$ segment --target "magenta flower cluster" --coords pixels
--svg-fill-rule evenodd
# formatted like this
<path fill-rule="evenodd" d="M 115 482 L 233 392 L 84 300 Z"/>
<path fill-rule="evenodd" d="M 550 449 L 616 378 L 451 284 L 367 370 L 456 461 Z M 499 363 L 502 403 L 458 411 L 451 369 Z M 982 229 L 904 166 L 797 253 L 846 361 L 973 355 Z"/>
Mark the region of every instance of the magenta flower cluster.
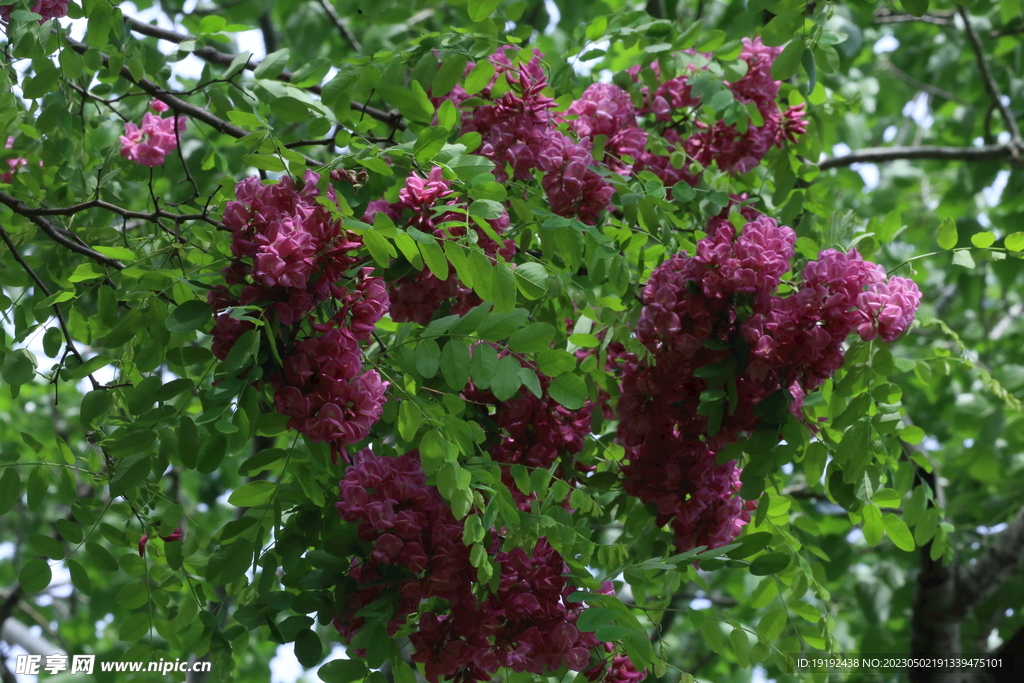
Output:
<path fill-rule="evenodd" d="M 398 224 L 432 234 L 440 240 L 464 238 L 468 230 L 472 231 L 477 245 L 492 259 L 499 254 L 509 262 L 514 257 L 516 249 L 514 241 L 509 239 L 497 242 L 476 224 L 475 219 L 467 213 L 468 203 L 463 198 L 450 198 L 444 204 L 440 202 L 453 194 L 450 180 L 445 179 L 441 168 L 434 166 L 425 179 L 414 173 L 407 178 L 404 186 L 399 192 L 399 201 L 392 203 L 384 199 L 370 201 L 363 218 L 363 222 L 372 223 L 377 212 L 383 212 Z M 397 322 L 413 321 L 426 325 L 439 307 L 446 301 L 452 300 L 451 313 L 462 314 L 482 302 L 470 288 L 466 287 L 453 275 L 442 282 L 425 266 L 416 273 L 404 276 L 389 284 L 388 289 L 391 303 L 390 316 Z M 504 211 L 499 218 L 488 221 L 489 226 L 499 237 L 509 226 L 509 217 Z"/>
<path fill-rule="evenodd" d="M 227 204 L 222 221 L 232 233 L 233 264 L 223 271 L 228 284 L 210 292 L 209 301 L 217 314 L 215 319 L 213 353 L 223 360 L 242 333 L 255 328 L 252 322 L 239 319 L 235 312 L 242 311 L 280 325 L 277 343 L 284 364 L 269 375 L 277 411 L 290 417 L 288 425 L 317 442 L 329 443 L 335 455 L 344 454 L 344 447 L 365 439 L 373 423 L 380 419 L 386 386 L 374 369 L 364 372 L 359 343 L 369 338 L 376 324 L 388 310 L 389 299 L 382 279 L 370 276 L 371 269 L 356 269 L 354 252 L 362 246 L 356 235 L 342 229 L 325 206 L 319 204 L 318 174 L 307 171 L 301 189 L 288 177 L 266 185 L 257 178 L 249 178 L 236 185 L 236 200 Z M 333 187 L 328 186 L 326 199 L 336 201 Z"/>
<path fill-rule="evenodd" d="M 428 485 L 415 451 L 396 458 L 376 457 L 368 448 L 355 455 L 340 484 L 340 500 L 335 504 L 343 520 L 356 524 L 359 537 L 369 545 L 364 558 L 354 560 L 348 576 L 356 585 L 345 597 L 345 611 L 335 617 L 334 624 L 344 640 L 349 641 L 366 622 L 356 613 L 388 593 L 397 595 L 397 608 L 387 628 L 392 635 L 418 610 L 422 600 L 433 599 L 433 608 L 423 613 L 409 638 L 414 647 L 413 661 L 424 663 L 426 680 L 435 683 L 442 678 L 463 682 L 486 681 L 503 666 L 517 672 L 549 673 L 566 666 L 575 671 L 589 670 L 591 680 L 598 680 L 603 665 L 591 666 L 591 652 L 598 648 L 611 652 L 611 645 L 599 642 L 592 633 L 581 633 L 574 624 L 584 605 L 567 600 L 576 589 L 565 580 L 568 568 L 560 555 L 541 537 L 530 555 L 521 548 L 501 553 L 496 530 L 492 530 L 494 556 L 501 569 L 497 590 L 483 598 L 478 593 L 468 548 L 462 541 L 463 523 L 456 520 L 435 487 Z M 606 681 L 634 683 L 635 678 L 608 675 Z M 613 669 L 620 672 L 633 669 L 616 658 Z"/>
<path fill-rule="evenodd" d="M 658 525 L 671 524 L 680 550 L 703 545 L 718 547 L 729 543 L 749 520 L 750 504 L 737 499 L 739 472 L 734 462 L 716 465 L 717 451 L 761 423 L 754 409 L 769 397 L 785 391 L 794 397 L 789 410 L 800 416 L 803 398 L 843 365 L 843 342 L 855 330 L 863 338 L 893 340 L 911 324 L 921 295 L 913 281 L 896 277 L 887 280 L 881 266 L 865 261 L 854 251 L 845 254 L 828 249 L 804 269 L 799 287 L 786 297 L 775 293 L 794 256 L 795 233 L 751 209 L 743 208 L 747 223 L 739 234 L 724 216 L 713 218 L 693 257 L 681 252 L 657 268 L 645 287 L 637 337 L 651 353 L 651 363 L 627 354 L 622 365 L 618 437 L 627 450 L 626 491 L 657 508 Z M 741 339 L 750 349 L 747 363 L 741 367 L 734 350 Z M 718 400 L 721 406 L 713 423 L 705 404 Z"/>
<path fill-rule="evenodd" d="M 49 19 L 60 18 L 66 16 L 68 12 L 69 0 L 37 0 L 32 7 L 31 11 L 41 16 L 40 23 Z M 6 22 L 10 21 L 14 5 L 0 5 L 0 19 Z"/>
<path fill-rule="evenodd" d="M 507 48 L 488 58 L 495 65 L 495 74 L 490 84 L 475 96 L 492 101 L 464 113 L 462 124 L 462 133 L 477 132 L 483 137 L 478 153 L 497 163 L 495 175 L 500 183 L 507 179 L 506 163 L 512 168 L 512 177 L 521 180 L 532 179 L 538 169 L 542 175 L 541 182 L 552 211 L 559 215 L 577 217 L 588 224 L 594 224 L 602 212 L 609 207 L 615 189 L 590 167 L 595 164 L 588 142 L 576 142 L 558 130 L 559 119 L 554 113 L 555 101 L 542 94 L 548 84 L 541 63 L 541 55 L 535 54 L 528 63 L 513 64 L 508 55 L 512 48 Z M 490 95 L 498 79 L 504 77 L 511 89 L 496 99 Z M 456 85 L 449 97 L 458 105 L 470 98 L 461 86 Z"/>
<path fill-rule="evenodd" d="M 0 182 L 11 183 L 13 180 L 14 173 L 28 163 L 27 159 L 22 157 L 10 158 L 7 161 L 9 171 L 0 173 Z M 13 149 L 15 138 L 12 136 L 8 136 L 5 146 L 6 149 Z"/>
<path fill-rule="evenodd" d="M 665 129 L 662 135 L 671 150 L 684 152 L 687 162 L 680 169 L 672 165 L 668 156 L 645 153 L 634 170 L 649 169 L 661 178 L 667 187 L 683 180 L 694 185 L 699 177 L 690 173 L 689 164 L 695 160 L 704 168 L 714 163 L 725 172 L 746 173 L 753 169 L 773 146 L 785 146 L 807 130 L 803 104 L 782 111 L 776 101 L 781 82 L 771 78 L 771 65 L 782 49 L 764 46 L 758 38 L 744 38 L 740 56 L 748 65 L 747 73 L 737 81 L 725 84 L 739 103 L 755 105 L 763 121 L 762 125 L 750 124 L 743 133 L 734 125 L 720 120 L 711 125 L 698 121 L 694 123 L 689 135 L 685 137 L 673 126 Z M 693 93 L 688 81 L 698 69 L 692 64 L 685 73 L 661 83 L 652 94 L 648 88 L 641 88 L 645 102 L 639 113 L 652 115 L 658 122 L 675 123 L 677 117 L 688 118 L 688 113 L 703 103 Z M 639 66 L 629 70 L 635 78 L 639 78 Z M 656 74 L 661 74 L 657 62 L 650 66 Z M 691 53 L 695 57 L 710 57 Z"/>
<path fill-rule="evenodd" d="M 177 115 L 166 117 L 158 116 L 170 108 L 160 100 L 153 99 L 150 106 L 157 114 L 146 112 L 141 127 L 132 122 L 127 122 L 124 135 L 120 136 L 121 148 L 120 155 L 142 166 L 153 167 L 163 165 L 167 154 L 178 148 L 178 135 L 187 128 L 187 120 Z"/>

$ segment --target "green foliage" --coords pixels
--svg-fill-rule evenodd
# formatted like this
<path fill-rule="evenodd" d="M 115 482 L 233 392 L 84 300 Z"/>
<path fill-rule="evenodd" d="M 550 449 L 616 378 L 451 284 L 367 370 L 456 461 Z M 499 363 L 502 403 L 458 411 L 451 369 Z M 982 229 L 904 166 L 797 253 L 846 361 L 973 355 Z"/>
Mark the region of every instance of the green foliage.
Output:
<path fill-rule="evenodd" d="M 1 186 L 0 309 L 0 586 L 20 586 L 26 608 L 7 618 L 58 624 L 59 643 L 107 661 L 198 657 L 213 661 L 211 680 L 263 681 L 278 646 L 291 642 L 300 665 L 315 670 L 339 638 L 330 622 L 344 600 L 349 562 L 368 550 L 333 508 L 345 463 L 288 427 L 261 383 L 283 350 L 255 307 L 237 306 L 231 316 L 254 325 L 219 363 L 209 351 L 212 310 L 205 300 L 232 255 L 222 213 L 238 179 L 339 170 L 337 218 L 363 240 L 359 263 L 391 278 L 426 267 L 440 281 L 456 278 L 484 302 L 460 314 L 439 314 L 427 325 L 381 321 L 364 358 L 392 387 L 373 439 L 382 456 L 418 449 L 426 473 L 459 518 L 481 586 L 493 586 L 492 528 L 504 528 L 506 547 L 530 547 L 543 535 L 566 559 L 585 610 L 577 623 L 662 680 L 748 681 L 755 665 L 779 681 L 795 680 L 793 658 L 802 652 L 907 652 L 915 575 L 924 559 L 966 562 L 984 552 L 984 536 L 1022 505 L 1023 279 L 1024 170 L 1003 160 L 897 160 L 879 166 L 876 188 L 848 166 L 818 167 L 836 146 L 999 144 L 1002 128 L 965 37 L 953 22 L 878 22 L 875 5 L 775 1 L 647 3 L 652 17 L 632 3 L 559 1 L 557 22 L 542 1 L 329 2 L 357 42 L 336 29 L 319 3 L 221 3 L 183 17 L 191 37 L 167 55 L 107 1 L 71 7 L 89 26 L 82 46 L 15 10 L 0 78 L 0 124 L 15 140 L 5 159 L 28 158 Z M 619 390 L 605 363 L 612 342 L 643 354 L 633 337 L 642 286 L 658 264 L 702 238 L 708 220 L 744 191 L 797 232 L 798 260 L 852 247 L 925 290 L 919 325 L 898 344 L 852 342 L 843 367 L 805 402 L 802 421 L 783 405 L 765 406 L 764 428 L 722 451 L 743 466 L 741 497 L 758 505 L 735 545 L 677 553 L 670 535 L 621 485 L 622 447 L 615 442 L 615 421 L 596 410 L 580 461 L 591 473 L 571 487 L 558 473 L 571 457 L 547 469 L 513 466 L 509 484 L 490 457 L 498 427 L 460 394 L 470 383 L 503 401 L 545 394 L 570 411 Z M 783 51 L 773 67 L 783 105 L 808 107 L 809 132 L 744 175 L 703 168 L 700 183 L 666 188 L 650 171 L 613 178 L 616 211 L 594 226 L 552 214 L 526 182 L 498 183 L 475 132 L 459 136 L 460 112 L 431 100 L 459 86 L 475 97 L 490 85 L 498 46 L 541 50 L 557 101 L 566 105 L 599 76 L 657 62 L 662 73 L 682 74 L 688 49 L 710 54 L 709 68 L 689 80 L 710 115 L 742 129 L 760 117 L 722 85 L 744 74 L 739 39 L 757 34 Z M 481 228 L 509 208 L 517 259 L 489 258 L 473 239 L 442 240 L 378 214 L 372 225 L 358 219 L 368 200 L 396 196 L 396 181 L 440 165 L 468 206 L 462 225 Z M 192 112 L 179 149 L 152 172 L 117 155 L 123 120 L 141 120 L 148 82 L 215 118 L 215 127 Z M 400 683 L 422 680 L 423 671 L 386 633 L 390 603 L 366 606 L 367 625 L 347 654 L 316 669 L 324 682 L 385 681 L 382 666 Z M 968 8 L 994 31 L 983 36 L 995 79 L 1019 112 L 1019 4 L 979 2 Z M 964 622 L 964 639 L 1010 638 L 1024 616 L 995 617 L 1024 596 L 1024 577 L 1014 576 Z M 233 37 L 267 18 L 280 48 L 250 71 Z M 231 51 L 193 76 L 169 77 L 188 52 Z M 724 391 L 703 396 L 699 414 L 720 417 L 730 401 Z M 927 92 L 931 122 L 903 115 L 905 105 Z M 910 16 L 952 9 L 922 0 L 901 0 Z M 884 35 L 900 39 L 898 51 L 876 54 L 871 48 Z M 599 594 L 601 580 L 614 580 L 619 597 Z M 731 377 L 734 367 L 702 368 L 711 377 Z M 994 206 L 983 200 L 993 186 L 1006 187 Z M 519 510 L 511 486 L 534 502 Z"/>

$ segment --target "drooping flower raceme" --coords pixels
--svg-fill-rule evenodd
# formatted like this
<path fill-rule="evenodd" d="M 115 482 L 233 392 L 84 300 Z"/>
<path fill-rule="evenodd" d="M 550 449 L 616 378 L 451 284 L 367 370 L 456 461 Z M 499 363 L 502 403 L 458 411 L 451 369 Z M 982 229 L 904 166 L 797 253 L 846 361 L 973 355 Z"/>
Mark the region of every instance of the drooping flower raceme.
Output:
<path fill-rule="evenodd" d="M 656 269 L 645 287 L 637 337 L 651 353 L 652 364 L 627 354 L 622 364 L 618 437 L 627 451 L 626 491 L 655 506 L 659 525 L 671 524 L 680 550 L 702 545 L 717 547 L 730 543 L 748 520 L 751 505 L 734 497 L 741 487 L 735 462 L 717 464 L 720 448 L 757 428 L 761 421 L 755 409 L 768 398 L 786 393 L 793 398 L 789 409 L 799 417 L 803 398 L 843 365 L 843 343 L 854 330 L 864 339 L 893 340 L 910 326 L 921 296 L 914 282 L 904 278 L 887 279 L 882 267 L 863 260 L 855 250 L 845 253 L 827 249 L 804 268 L 799 287 L 787 297 L 775 293 L 794 256 L 795 233 L 747 207 L 742 211 L 748 222 L 739 234 L 724 215 L 709 220 L 708 236 L 698 242 L 695 255 L 677 254 Z M 744 364 L 739 348 L 749 349 Z"/>
<path fill-rule="evenodd" d="M 259 178 L 246 179 L 236 185 L 236 199 L 226 205 L 223 222 L 232 233 L 231 249 L 236 261 L 223 271 L 228 284 L 211 291 L 208 300 L 216 312 L 213 351 L 222 360 L 241 336 L 256 327 L 252 322 L 239 319 L 232 311 L 257 308 L 256 316 L 281 326 L 280 336 L 274 340 L 284 366 L 269 375 L 276 411 L 289 417 L 288 426 L 321 443 L 329 443 L 333 456 L 345 455 L 345 447 L 365 439 L 381 415 L 387 386 L 375 370 L 364 371 L 360 347 L 386 312 L 390 302 L 382 279 L 371 276 L 372 268 L 354 269 L 354 251 L 362 246 L 357 237 L 342 228 L 326 208 L 317 202 L 319 174 L 307 172 L 301 189 L 289 177 L 264 185 Z M 334 188 L 328 187 L 327 200 L 335 201 Z"/>
<path fill-rule="evenodd" d="M 469 549 L 462 540 L 463 522 L 457 521 L 435 487 L 428 485 L 415 451 L 396 458 L 375 456 L 369 449 L 356 453 L 340 484 L 340 500 L 335 504 L 343 520 L 357 525 L 358 538 L 371 545 L 366 559 L 354 560 L 347 576 L 356 586 L 345 594 L 344 611 L 334 617 L 334 625 L 347 643 L 366 622 L 358 612 L 374 601 L 390 594 L 396 607 L 387 629 L 393 635 L 424 599 L 433 599 L 434 609 L 423 613 L 409 639 L 414 648 L 413 660 L 424 664 L 426 680 L 436 683 L 443 677 L 466 682 L 486 681 L 501 668 L 544 675 L 565 667 L 578 672 L 588 669 L 592 651 L 612 652 L 612 645 L 599 642 L 593 633 L 579 631 L 574 624 L 585 605 L 568 599 L 576 589 L 565 579 L 569 568 L 544 537 L 528 552 L 522 548 L 499 552 L 498 530 L 492 530 L 495 540 L 491 550 L 501 571 L 496 591 L 481 597 L 474 590 L 476 572 L 470 561 Z M 616 683 L 634 683 L 632 665 L 616 658 L 611 668 L 626 675 L 602 679 Z M 602 591 L 611 592 L 610 582 Z"/>

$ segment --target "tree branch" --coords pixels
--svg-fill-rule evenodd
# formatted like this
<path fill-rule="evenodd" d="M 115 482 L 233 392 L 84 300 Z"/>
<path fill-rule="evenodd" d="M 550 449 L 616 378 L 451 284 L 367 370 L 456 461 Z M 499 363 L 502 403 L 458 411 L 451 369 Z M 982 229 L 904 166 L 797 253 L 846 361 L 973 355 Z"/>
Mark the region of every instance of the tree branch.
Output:
<path fill-rule="evenodd" d="M 332 21 L 345 41 L 357 52 L 361 52 L 361 45 L 351 30 L 338 14 L 329 0 L 319 0 L 319 3 Z"/>
<path fill-rule="evenodd" d="M 196 214 L 178 214 L 169 211 L 158 209 L 152 212 L 132 211 L 105 201 L 96 199 L 65 207 L 29 209 L 22 215 L 47 216 L 66 216 L 73 215 L 82 211 L 94 208 L 104 209 L 125 218 L 139 219 L 153 222 L 159 219 L 163 218 L 177 222 L 189 220 L 201 220 L 221 230 L 228 230 L 223 224 L 214 220 L 204 213 Z"/>
<path fill-rule="evenodd" d="M 1013 115 L 1003 100 L 1003 97 L 985 58 L 984 50 L 977 32 L 971 22 L 970 16 L 965 7 L 957 5 L 957 11 L 965 24 L 965 30 L 975 55 L 978 66 L 986 88 L 994 104 L 998 109 L 1011 136 L 1010 145 L 1014 159 L 1019 159 L 1019 151 L 1024 145 L 1021 136 L 1021 132 Z"/>
<path fill-rule="evenodd" d="M 15 197 L 0 190 L 0 204 L 6 205 L 15 212 L 26 217 L 37 226 L 54 241 L 73 252 L 89 257 L 102 265 L 122 270 L 127 266 L 118 260 L 106 256 L 96 251 L 68 236 L 67 233 L 46 220 L 33 209 L 22 202 Z"/>
<path fill-rule="evenodd" d="M 19 253 L 9 235 L 0 223 L 0 238 L 6 245 L 15 259 L 22 267 L 41 291 L 49 298 L 52 294 L 38 275 Z M 84 364 L 85 360 L 77 348 L 66 322 L 60 310 L 59 305 L 55 303 L 52 307 L 66 342 L 66 348 L 76 359 L 80 364 Z M 94 389 L 98 389 L 100 385 L 91 373 L 88 377 Z M 0 625 L 4 617 L 3 607 L 0 607 Z"/>
<path fill-rule="evenodd" d="M 160 28 L 137 20 L 128 16 L 123 17 L 131 30 L 141 34 L 179 44 L 186 41 L 196 40 L 194 37 Z M 408 127 L 398 112 L 388 112 L 353 100 L 351 104 L 352 109 L 362 112 L 374 119 L 384 122 L 400 130 L 404 130 Z M 236 55 L 220 51 L 210 46 L 203 46 L 191 52 L 203 60 L 222 66 L 229 66 Z M 285 82 L 292 82 L 293 75 L 289 70 L 283 70 L 276 79 Z M 244 68 L 248 70 L 254 70 L 260 65 L 260 61 L 250 59 Z M 318 95 L 323 91 L 320 85 L 314 85 L 306 89 Z"/>
<path fill-rule="evenodd" d="M 866 148 L 841 157 L 830 157 L 817 164 L 821 170 L 848 166 L 857 163 L 873 163 L 900 160 L 978 161 L 1017 160 L 1016 148 L 1011 144 L 991 145 L 978 147 L 915 146 Z"/>
<path fill-rule="evenodd" d="M 124 65 L 120 71 L 120 76 L 141 89 L 149 95 L 163 102 L 177 114 L 186 116 L 205 123 L 219 132 L 237 138 L 247 137 L 251 132 L 216 116 L 205 109 L 191 104 L 175 95 L 180 94 L 165 90 L 157 84 L 144 78 L 135 79 L 128 66 Z M 77 52 L 83 54 L 89 47 L 70 38 L 66 38 L 67 43 Z M 303 155 L 306 164 L 313 167 L 322 166 L 321 162 Z M 103 64 L 109 67 L 109 56 L 104 53 L 100 53 Z"/>
<path fill-rule="evenodd" d="M 1024 558 L 1024 507 L 1022 507 L 1003 531 L 995 536 L 993 541 L 977 560 L 973 564 L 960 567 L 956 577 L 958 597 L 962 609 L 965 613 L 990 596 L 1007 580 L 1017 572 Z"/>

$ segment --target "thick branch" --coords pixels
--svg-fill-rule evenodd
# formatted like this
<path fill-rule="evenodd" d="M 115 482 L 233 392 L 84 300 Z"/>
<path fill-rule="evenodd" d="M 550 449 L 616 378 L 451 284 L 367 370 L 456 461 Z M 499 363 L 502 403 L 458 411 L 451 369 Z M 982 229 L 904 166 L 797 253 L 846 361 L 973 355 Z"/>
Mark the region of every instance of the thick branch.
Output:
<path fill-rule="evenodd" d="M 952 567 L 944 565 L 941 557 L 937 560 L 931 560 L 932 540 L 919 549 L 920 569 L 917 578 L 917 590 L 914 598 L 911 619 L 910 652 L 911 657 L 955 656 L 961 652 L 960 627 L 962 617 L 956 613 L 957 600 L 955 574 Z M 947 672 L 939 669 L 910 667 L 907 671 L 911 683 L 944 683 L 952 678 Z M 934 470 L 930 473 L 919 465 L 916 469 L 918 480 L 929 485 L 942 508 L 944 496 Z M 920 447 L 904 444 L 905 450 L 925 454 Z"/>
<path fill-rule="evenodd" d="M 38 227 L 54 241 L 73 252 L 89 257 L 102 265 L 122 270 L 127 266 L 118 260 L 106 256 L 68 237 L 64 231 L 55 226 L 40 215 L 33 209 L 11 195 L 0 190 L 0 204 L 4 204 L 17 213 L 26 217 Z"/>
<path fill-rule="evenodd" d="M 1024 508 L 1021 508 L 1003 531 L 996 535 L 990 545 L 973 564 L 961 567 L 957 574 L 957 583 L 958 597 L 962 610 L 966 612 L 993 594 L 1001 585 L 1018 571 L 1024 556 Z"/>
<path fill-rule="evenodd" d="M 873 163 L 900 160 L 978 161 L 1016 160 L 1015 148 L 1011 144 L 974 147 L 917 146 L 866 148 L 841 157 L 834 157 L 823 160 L 818 165 L 821 170 L 847 166 L 857 163 Z"/>
<path fill-rule="evenodd" d="M 141 34 L 178 44 L 196 39 L 191 36 L 160 28 L 137 20 L 131 17 L 125 16 L 125 20 L 131 30 Z M 404 130 L 408 127 L 397 112 L 387 112 L 359 102 L 353 101 L 351 107 L 373 118 L 388 124 L 400 130 Z M 192 51 L 195 55 L 208 62 L 222 66 L 229 66 L 236 55 L 229 53 L 222 52 L 210 46 L 204 46 Z M 291 82 L 293 75 L 289 70 L 283 70 L 276 79 L 286 82 Z M 245 66 L 246 70 L 254 70 L 260 65 L 260 61 L 250 59 Z M 306 89 L 317 94 L 321 94 L 321 88 L 318 84 Z"/>
<path fill-rule="evenodd" d="M 1014 158 L 1019 158 L 1019 151 L 1024 145 L 1021 136 L 1021 132 L 1013 115 L 1003 100 L 1003 97 L 985 58 L 984 50 L 977 32 L 971 22 L 970 15 L 964 7 L 958 5 L 957 10 L 965 25 L 965 31 L 971 44 L 986 88 L 994 104 L 998 109 L 1011 136 L 1010 145 Z"/>

